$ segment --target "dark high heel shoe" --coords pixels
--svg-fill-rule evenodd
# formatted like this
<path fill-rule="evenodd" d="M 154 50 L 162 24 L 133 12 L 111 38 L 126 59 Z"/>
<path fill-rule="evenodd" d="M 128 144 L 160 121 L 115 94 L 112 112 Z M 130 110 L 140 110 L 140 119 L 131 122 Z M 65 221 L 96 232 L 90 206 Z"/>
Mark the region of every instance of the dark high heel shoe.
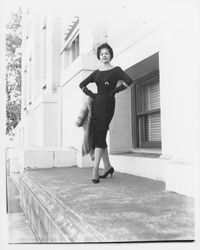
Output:
<path fill-rule="evenodd" d="M 100 175 L 99 178 L 106 178 L 108 174 L 111 174 L 111 178 L 112 177 L 114 170 L 114 169 L 112 166 L 104 175 Z"/>
<path fill-rule="evenodd" d="M 92 182 L 96 184 L 99 183 L 99 179 L 92 179 Z"/>

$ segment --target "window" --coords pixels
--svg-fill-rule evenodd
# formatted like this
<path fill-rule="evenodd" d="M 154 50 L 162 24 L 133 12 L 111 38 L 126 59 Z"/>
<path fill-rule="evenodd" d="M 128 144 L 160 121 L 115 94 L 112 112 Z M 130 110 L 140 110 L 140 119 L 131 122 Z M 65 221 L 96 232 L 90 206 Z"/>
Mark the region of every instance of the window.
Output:
<path fill-rule="evenodd" d="M 79 55 L 79 36 L 78 34 L 72 42 L 71 49 L 72 59 L 72 63 Z"/>
<path fill-rule="evenodd" d="M 29 90 L 28 94 L 28 98 L 29 104 L 31 104 L 32 98 L 32 59 L 30 56 L 28 66 L 28 90 Z"/>
<path fill-rule="evenodd" d="M 78 35 L 71 41 L 72 42 L 65 47 L 64 52 L 64 68 L 68 67 L 79 55 L 79 35 Z"/>
<path fill-rule="evenodd" d="M 23 80 L 23 96 L 24 94 L 23 99 L 24 104 L 24 108 L 25 110 L 28 102 L 27 99 L 28 101 L 27 90 L 28 77 L 27 74 L 27 65 L 24 71 Z"/>
<path fill-rule="evenodd" d="M 64 35 L 64 43 L 61 51 L 61 55 L 63 58 L 63 67 L 64 69 L 68 67 L 79 55 L 80 46 L 78 45 L 80 44 L 79 39 L 79 18 L 75 16 L 69 20 L 68 21 L 68 25 L 66 25 Z"/>
<path fill-rule="evenodd" d="M 137 136 L 136 146 L 140 148 L 161 148 L 161 133 L 160 110 L 160 100 L 159 77 L 159 71 L 155 71 L 138 79 L 137 79 L 135 87 L 135 94 L 136 106 L 135 110 L 136 118 L 136 138 Z"/>
<path fill-rule="evenodd" d="M 46 83 L 47 77 L 47 29 L 46 18 L 42 29 L 42 85 L 43 89 Z"/>

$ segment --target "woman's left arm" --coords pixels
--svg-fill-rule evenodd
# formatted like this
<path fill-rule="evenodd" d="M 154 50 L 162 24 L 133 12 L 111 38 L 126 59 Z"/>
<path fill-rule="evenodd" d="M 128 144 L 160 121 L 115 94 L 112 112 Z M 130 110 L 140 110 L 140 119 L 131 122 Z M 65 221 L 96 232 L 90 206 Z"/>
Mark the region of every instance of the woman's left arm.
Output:
<path fill-rule="evenodd" d="M 118 72 L 119 76 L 120 79 L 118 80 L 123 80 L 125 84 L 126 87 L 127 85 L 127 87 L 131 85 L 133 82 L 132 78 L 127 74 L 119 67 L 119 68 Z"/>
<path fill-rule="evenodd" d="M 112 91 L 112 94 L 115 94 L 124 90 L 133 83 L 133 81 L 131 77 L 127 74 L 119 67 L 118 72 L 119 80 L 120 80 L 124 81 Z"/>

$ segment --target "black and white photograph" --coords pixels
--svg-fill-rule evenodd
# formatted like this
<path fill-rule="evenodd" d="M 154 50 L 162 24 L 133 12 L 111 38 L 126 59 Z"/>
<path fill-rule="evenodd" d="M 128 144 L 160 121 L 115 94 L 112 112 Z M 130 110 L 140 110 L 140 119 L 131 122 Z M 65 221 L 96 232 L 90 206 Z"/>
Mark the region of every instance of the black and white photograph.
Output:
<path fill-rule="evenodd" d="M 1 99 L 4 115 L 2 131 L 4 137 L 2 175 L 3 196 L 2 203 L 4 218 L 7 224 L 2 231 L 7 231 L 5 240 L 8 247 L 21 246 L 67 247 L 74 246 L 87 248 L 116 246 L 143 249 L 196 249 L 199 237 L 199 203 L 200 133 L 199 129 L 200 101 L 200 2 L 195 0 L 84 0 L 55 0 L 51 1 L 15 0 L 1 0 L 1 80 L 2 84 L 1 93 L 5 93 L 5 97 Z"/>

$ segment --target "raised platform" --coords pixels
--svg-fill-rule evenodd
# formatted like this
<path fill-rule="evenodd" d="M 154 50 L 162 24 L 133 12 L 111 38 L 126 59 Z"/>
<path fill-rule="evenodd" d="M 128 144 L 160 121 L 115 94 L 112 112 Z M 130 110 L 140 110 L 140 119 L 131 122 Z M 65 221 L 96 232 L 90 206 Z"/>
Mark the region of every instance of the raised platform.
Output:
<path fill-rule="evenodd" d="M 190 197 L 185 196 L 165 191 L 165 186 L 163 182 L 152 180 L 118 172 L 114 172 L 113 178 L 102 179 L 98 185 L 91 182 L 91 168 L 66 167 L 66 168 L 37 169 L 27 171 L 20 175 L 19 184 L 21 206 L 33 229 L 37 238 L 41 242 L 125 242 L 129 241 L 133 242 L 150 241 L 177 241 L 194 240 L 194 200 Z"/>
<path fill-rule="evenodd" d="M 15 173 L 22 172 L 28 168 L 29 169 L 36 169 L 43 168 L 64 167 L 68 167 L 77 165 L 76 163 L 77 151 L 75 148 L 71 147 L 62 148 L 58 147 L 46 147 L 42 148 L 34 147 L 29 147 L 21 149 L 15 148 L 9 148 L 6 150 L 7 166 L 9 169 L 10 173 Z"/>

